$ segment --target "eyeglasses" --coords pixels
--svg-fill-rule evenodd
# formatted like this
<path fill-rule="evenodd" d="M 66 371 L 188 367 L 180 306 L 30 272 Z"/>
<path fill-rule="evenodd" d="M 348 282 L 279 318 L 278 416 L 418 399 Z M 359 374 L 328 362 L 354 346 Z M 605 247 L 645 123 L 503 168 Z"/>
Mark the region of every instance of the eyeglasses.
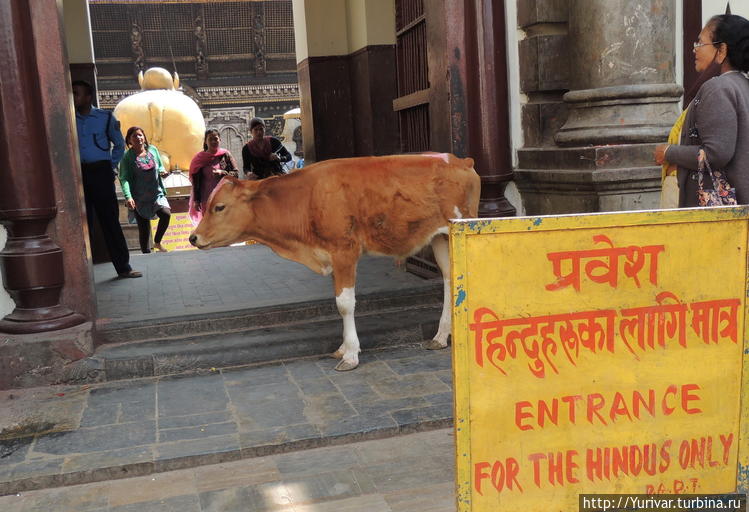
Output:
<path fill-rule="evenodd" d="M 693 49 L 695 50 L 700 47 L 708 45 L 714 45 L 721 44 L 723 43 L 719 41 L 716 41 L 712 42 L 704 43 L 694 42 L 693 45 Z"/>

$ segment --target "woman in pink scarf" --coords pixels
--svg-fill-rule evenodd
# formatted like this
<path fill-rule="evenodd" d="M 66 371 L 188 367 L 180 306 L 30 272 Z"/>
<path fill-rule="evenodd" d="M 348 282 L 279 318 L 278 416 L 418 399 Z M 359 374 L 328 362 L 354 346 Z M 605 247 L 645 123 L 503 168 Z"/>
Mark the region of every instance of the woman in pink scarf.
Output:
<path fill-rule="evenodd" d="M 217 129 L 210 129 L 205 132 L 203 150 L 194 156 L 190 165 L 189 176 L 192 186 L 189 204 L 189 214 L 193 224 L 197 226 L 202 217 L 202 212 L 213 190 L 223 177 L 228 175 L 238 178 L 238 170 L 235 160 L 228 151 L 220 147 L 221 138 Z"/>

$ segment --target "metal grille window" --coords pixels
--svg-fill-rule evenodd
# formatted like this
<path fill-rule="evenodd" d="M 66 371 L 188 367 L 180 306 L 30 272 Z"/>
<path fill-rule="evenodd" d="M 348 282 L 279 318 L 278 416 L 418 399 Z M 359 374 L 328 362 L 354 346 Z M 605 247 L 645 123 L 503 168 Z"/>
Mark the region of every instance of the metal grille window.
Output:
<path fill-rule="evenodd" d="M 253 14 L 254 16 L 253 2 L 238 2 L 234 3 L 212 2 L 204 4 L 205 14 L 205 23 L 207 29 L 221 28 L 225 29 L 230 28 L 250 28 L 253 24 Z"/>
<path fill-rule="evenodd" d="M 92 31 L 129 31 L 129 21 L 125 10 L 118 5 L 105 5 L 91 4 L 91 27 Z"/>
<path fill-rule="evenodd" d="M 289 20 L 292 20 L 292 2 L 289 0 L 284 1 L 264 2 L 265 6 L 265 21 L 266 27 L 287 27 L 289 23 Z"/>
<path fill-rule="evenodd" d="M 159 4 L 155 5 L 141 5 L 141 18 L 144 30 L 156 30 L 161 31 L 168 27 L 172 30 L 189 29 L 193 23 L 191 9 L 189 5 L 179 4 L 174 5 L 164 4 Z"/>
<path fill-rule="evenodd" d="M 289 54 L 295 52 L 294 32 L 293 28 L 265 28 L 265 49 L 267 53 L 276 53 Z"/>
<path fill-rule="evenodd" d="M 121 57 L 130 58 L 131 52 L 130 33 L 125 31 L 119 32 L 100 32 L 92 32 L 92 37 L 95 50 L 95 55 L 97 59 L 108 58 L 116 58 Z"/>
<path fill-rule="evenodd" d="M 230 29 L 215 29 L 207 31 L 207 35 L 209 52 L 213 54 L 249 54 L 253 53 L 253 31 L 249 28 L 243 28 L 241 29 L 234 28 Z"/>
<path fill-rule="evenodd" d="M 205 58 L 210 64 L 210 73 L 216 75 L 241 73 L 253 69 L 248 59 L 253 59 L 256 53 L 255 29 L 263 27 L 263 49 L 267 59 L 266 66 L 269 71 L 295 71 L 295 48 L 292 5 L 292 0 L 238 1 L 153 1 L 89 0 L 95 56 L 101 65 L 129 60 L 134 63 L 134 53 L 139 47 L 145 58 L 145 66 L 150 67 L 165 61 L 169 66 L 178 65 L 181 73 L 195 74 L 195 64 L 200 43 L 196 38 L 195 25 L 197 16 L 201 16 L 206 38 Z M 141 34 L 133 34 L 132 21 L 137 23 Z M 130 73 L 116 74 L 119 79 Z"/>

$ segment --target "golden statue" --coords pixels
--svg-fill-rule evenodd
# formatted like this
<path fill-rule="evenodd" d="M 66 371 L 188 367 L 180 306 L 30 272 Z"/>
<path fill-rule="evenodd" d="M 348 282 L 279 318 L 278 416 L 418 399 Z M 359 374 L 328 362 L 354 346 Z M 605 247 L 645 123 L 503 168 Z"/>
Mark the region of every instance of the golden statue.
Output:
<path fill-rule="evenodd" d="M 143 129 L 148 140 L 159 149 L 166 170 L 181 169 L 187 171 L 194 155 L 202 149 L 205 127 L 205 123 L 201 110 L 192 99 L 179 90 L 179 78 L 176 71 L 173 78 L 164 68 L 155 67 L 149 69 L 144 73 L 139 73 L 139 81 L 142 91 L 121 100 L 113 111 L 120 122 L 123 136 L 130 126 L 139 126 Z"/>

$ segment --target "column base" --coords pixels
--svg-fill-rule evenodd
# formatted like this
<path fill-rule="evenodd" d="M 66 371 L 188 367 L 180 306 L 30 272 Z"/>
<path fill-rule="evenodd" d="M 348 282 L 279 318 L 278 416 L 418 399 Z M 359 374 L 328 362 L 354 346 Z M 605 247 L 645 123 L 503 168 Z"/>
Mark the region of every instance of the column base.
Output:
<path fill-rule="evenodd" d="M 568 119 L 555 136 L 556 143 L 561 146 L 578 146 L 586 144 L 619 144 L 661 142 L 667 139 L 672 123 L 679 116 L 678 101 L 682 93 L 682 87 L 676 84 L 642 84 L 599 88 L 595 89 L 571 91 L 564 94 L 564 100 L 568 108 Z"/>
<path fill-rule="evenodd" d="M 481 195 L 479 203 L 478 214 L 480 218 L 509 217 L 516 216 L 517 212 L 515 208 L 507 199 L 504 194 L 508 183 L 513 179 L 512 173 L 481 175 Z"/>
<path fill-rule="evenodd" d="M 30 334 L 69 328 L 81 324 L 85 322 L 85 317 L 62 306 L 58 306 L 45 311 L 49 314 L 43 316 L 43 318 L 39 318 L 39 310 L 24 310 L 21 308 L 17 308 L 10 314 L 0 320 L 0 332 L 12 334 Z"/>
<path fill-rule="evenodd" d="M 3 336 L 0 345 L 0 390 L 68 383 L 93 382 L 100 378 L 94 370 L 80 363 L 93 354 L 94 348 L 92 333 L 94 323 L 86 322 L 70 328 L 44 333 Z"/>
<path fill-rule="evenodd" d="M 655 144 L 623 145 L 574 148 L 524 149 L 519 151 L 519 168 L 515 170 L 515 182 L 521 194 L 527 215 L 545 215 L 654 209 L 659 207 L 661 183 L 661 168 L 653 164 L 652 155 Z"/>

